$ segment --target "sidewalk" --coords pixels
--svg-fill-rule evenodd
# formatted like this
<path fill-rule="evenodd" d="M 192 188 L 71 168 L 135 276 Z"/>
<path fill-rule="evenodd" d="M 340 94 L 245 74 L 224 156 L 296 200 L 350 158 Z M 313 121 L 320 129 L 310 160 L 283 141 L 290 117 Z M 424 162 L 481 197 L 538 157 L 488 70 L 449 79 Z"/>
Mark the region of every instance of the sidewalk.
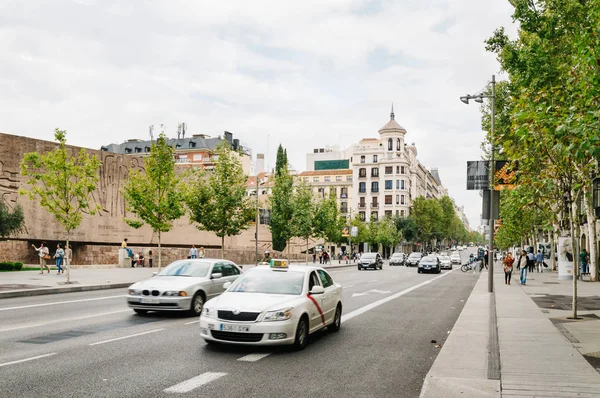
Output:
<path fill-rule="evenodd" d="M 55 269 L 48 273 L 41 274 L 37 271 L 0 272 L 0 299 L 5 298 L 75 292 L 121 288 L 127 287 L 138 281 L 152 277 L 152 273 L 158 271 L 158 267 L 150 268 L 121 268 L 90 265 L 88 268 L 71 268 L 71 279 L 72 283 L 68 285 L 64 283 L 66 279 L 66 275 L 57 275 Z M 338 264 L 334 262 L 323 267 L 327 269 L 332 269 L 350 267 L 355 267 L 357 264 Z M 245 270 L 252 268 L 256 265 L 240 265 Z"/>
<path fill-rule="evenodd" d="M 585 315 L 585 320 L 568 322 L 565 318 L 571 314 L 569 303 L 572 291 L 572 281 L 558 281 L 556 273 L 548 272 L 530 274 L 526 286 L 520 286 L 518 274 L 514 272 L 511 286 L 504 284 L 504 276 L 500 263 L 496 263 L 494 277 L 495 301 L 487 291 L 487 272 L 482 273 L 460 316 L 424 382 L 421 397 L 600 397 L 600 374 L 581 354 L 600 357 L 600 293 L 600 283 L 579 282 L 580 316 Z M 495 348 L 499 354 L 499 374 L 495 368 Z"/>

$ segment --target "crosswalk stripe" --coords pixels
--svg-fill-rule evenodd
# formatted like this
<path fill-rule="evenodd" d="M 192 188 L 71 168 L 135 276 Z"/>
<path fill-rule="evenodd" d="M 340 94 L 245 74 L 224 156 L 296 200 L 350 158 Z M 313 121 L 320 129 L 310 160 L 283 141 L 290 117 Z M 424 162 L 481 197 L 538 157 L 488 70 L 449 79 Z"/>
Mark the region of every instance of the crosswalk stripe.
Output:
<path fill-rule="evenodd" d="M 251 362 L 255 362 L 270 355 L 270 353 L 253 353 L 237 359 L 237 361 Z"/>
<path fill-rule="evenodd" d="M 211 372 L 207 372 L 200 375 L 187 380 L 181 383 L 175 385 L 164 390 L 165 393 L 186 393 L 191 391 L 203 385 L 227 375 L 227 373 Z"/>

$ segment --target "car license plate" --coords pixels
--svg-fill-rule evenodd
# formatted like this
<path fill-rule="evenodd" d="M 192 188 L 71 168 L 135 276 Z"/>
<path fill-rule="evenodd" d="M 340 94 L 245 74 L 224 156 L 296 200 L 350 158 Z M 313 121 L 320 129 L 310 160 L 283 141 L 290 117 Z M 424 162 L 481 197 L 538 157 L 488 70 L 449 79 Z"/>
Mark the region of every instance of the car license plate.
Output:
<path fill-rule="evenodd" d="M 145 304 L 156 304 L 160 303 L 160 301 L 159 299 L 149 298 L 140 298 L 139 301 L 140 303 Z"/>
<path fill-rule="evenodd" d="M 242 325 L 237 325 L 221 324 L 220 326 L 220 330 L 222 331 L 237 332 L 249 332 L 250 330 L 250 326 Z"/>

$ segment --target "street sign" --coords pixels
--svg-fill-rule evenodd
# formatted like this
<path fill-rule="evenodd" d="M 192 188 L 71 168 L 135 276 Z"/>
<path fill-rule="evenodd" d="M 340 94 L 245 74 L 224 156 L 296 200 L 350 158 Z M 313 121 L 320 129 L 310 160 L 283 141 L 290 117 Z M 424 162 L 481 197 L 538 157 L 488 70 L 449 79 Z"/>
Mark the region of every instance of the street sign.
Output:
<path fill-rule="evenodd" d="M 351 231 L 351 237 L 357 237 L 358 235 L 358 227 L 356 226 L 352 226 Z"/>
<path fill-rule="evenodd" d="M 349 227 L 345 226 L 344 228 L 343 226 L 342 233 L 342 237 L 349 237 L 350 235 L 350 231 Z"/>
<path fill-rule="evenodd" d="M 489 189 L 489 162 L 485 161 L 467 161 L 467 190 L 476 190 Z"/>

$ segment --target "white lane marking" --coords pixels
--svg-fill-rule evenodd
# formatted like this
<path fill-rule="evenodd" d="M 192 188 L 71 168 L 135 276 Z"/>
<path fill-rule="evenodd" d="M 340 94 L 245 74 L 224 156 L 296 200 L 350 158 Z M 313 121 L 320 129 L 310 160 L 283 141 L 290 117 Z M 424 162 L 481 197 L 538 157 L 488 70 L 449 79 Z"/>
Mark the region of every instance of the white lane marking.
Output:
<path fill-rule="evenodd" d="M 200 375 L 168 388 L 163 391 L 169 393 L 186 393 L 191 391 L 203 385 L 227 375 L 227 373 L 211 372 L 207 372 Z"/>
<path fill-rule="evenodd" d="M 58 323 L 87 319 L 95 317 L 110 315 L 125 312 L 129 312 L 132 310 L 121 310 L 103 313 L 71 318 L 53 320 L 53 321 L 41 323 L 25 325 L 10 328 L 0 329 L 0 332 L 16 330 L 35 327 L 43 326 Z"/>
<path fill-rule="evenodd" d="M 341 286 L 344 288 L 350 288 L 356 285 L 347 285 L 345 286 Z"/>
<path fill-rule="evenodd" d="M 148 334 L 153 333 L 164 330 L 164 328 L 159 328 L 161 329 L 156 329 L 144 332 L 126 336 L 111 339 L 93 343 L 89 344 L 89 346 L 93 346 L 97 345 L 111 342 L 130 338 Z"/>
<path fill-rule="evenodd" d="M 390 291 L 384 291 L 376 289 L 373 289 L 368 291 L 360 293 L 355 293 L 350 297 L 354 298 L 355 297 L 369 295 L 369 293 L 387 294 L 389 294 L 392 292 Z"/>
<path fill-rule="evenodd" d="M 4 308 L 0 308 L 0 311 L 5 311 L 9 310 L 22 309 L 39 307 L 48 306 L 52 306 L 61 304 L 65 304 L 83 302 L 95 301 L 102 300 L 119 298 L 126 297 L 126 295 L 120 295 L 116 296 L 111 296 L 95 298 L 76 300 L 63 301 L 47 303 L 36 304 Z"/>
<path fill-rule="evenodd" d="M 270 353 L 253 353 L 237 359 L 237 361 L 251 362 L 255 362 L 270 355 Z"/>
<path fill-rule="evenodd" d="M 16 364 L 34 360 L 43 358 L 55 355 L 58 353 L 48 353 L 50 354 L 46 354 L 19 360 L 8 362 L 0 364 L 0 367 Z"/>
<path fill-rule="evenodd" d="M 196 321 L 186 322 L 185 325 L 187 325 L 194 324 L 199 322 L 199 320 L 194 320 Z"/>
<path fill-rule="evenodd" d="M 430 283 L 447 275 L 456 270 L 456 269 L 442 274 L 432 279 L 430 279 L 387 297 L 379 300 L 367 305 L 360 308 L 342 316 L 341 322 L 344 322 L 375 308 L 379 306 L 413 291 Z"/>

